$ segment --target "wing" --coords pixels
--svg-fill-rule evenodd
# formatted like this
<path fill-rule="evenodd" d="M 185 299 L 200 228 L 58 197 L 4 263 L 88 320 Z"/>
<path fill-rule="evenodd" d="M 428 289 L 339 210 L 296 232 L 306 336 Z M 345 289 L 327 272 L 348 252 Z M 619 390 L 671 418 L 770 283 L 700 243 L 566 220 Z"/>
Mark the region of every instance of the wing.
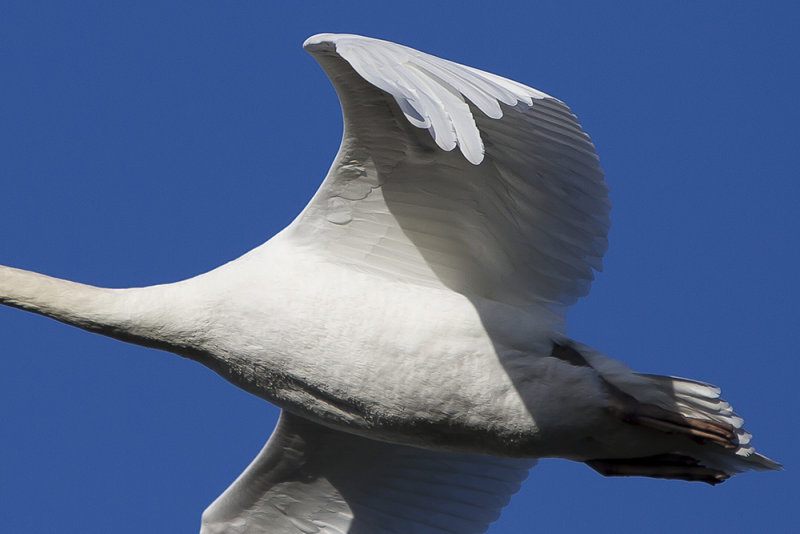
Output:
<path fill-rule="evenodd" d="M 522 307 L 544 307 L 558 312 L 586 293 L 607 246 L 608 210 L 607 188 L 591 142 L 565 104 L 541 92 L 513 81 L 391 43 L 359 36 L 323 34 L 310 38 L 304 45 L 326 71 L 339 95 L 345 119 L 342 144 L 326 179 L 303 213 L 284 231 L 284 237 L 331 261 L 408 282 L 448 288 L 472 297 L 490 299 Z"/>
<path fill-rule="evenodd" d="M 261 452 L 240 476 L 203 514 L 201 534 L 291 534 L 463 534 L 484 532 L 520 485 L 535 462 L 531 460 L 437 452 L 375 441 L 329 429 L 283 411 L 273 434 Z"/>

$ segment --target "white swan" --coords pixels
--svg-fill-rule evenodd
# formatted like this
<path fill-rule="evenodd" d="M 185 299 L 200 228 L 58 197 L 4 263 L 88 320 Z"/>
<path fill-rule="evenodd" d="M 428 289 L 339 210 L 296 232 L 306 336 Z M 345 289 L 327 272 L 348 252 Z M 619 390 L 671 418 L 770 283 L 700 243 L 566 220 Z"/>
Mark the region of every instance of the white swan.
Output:
<path fill-rule="evenodd" d="M 341 147 L 327 178 L 306 208 L 289 227 L 255 250 L 206 274 L 174 284 L 132 289 L 102 289 L 0 266 L 0 302 L 130 342 L 168 350 L 203 363 L 233 383 L 284 409 L 272 437 L 253 463 L 204 513 L 201 533 L 482 533 L 517 489 L 538 456 L 557 456 L 585 462 L 605 475 L 639 475 L 716 483 L 739 471 L 780 467 L 752 449 L 742 423 L 713 386 L 685 379 L 638 374 L 618 362 L 562 335 L 563 309 L 585 293 L 605 251 L 609 201 L 592 144 L 564 103 L 527 86 L 388 42 L 351 35 L 320 34 L 303 45 L 323 66 L 340 96 L 345 126 Z"/>

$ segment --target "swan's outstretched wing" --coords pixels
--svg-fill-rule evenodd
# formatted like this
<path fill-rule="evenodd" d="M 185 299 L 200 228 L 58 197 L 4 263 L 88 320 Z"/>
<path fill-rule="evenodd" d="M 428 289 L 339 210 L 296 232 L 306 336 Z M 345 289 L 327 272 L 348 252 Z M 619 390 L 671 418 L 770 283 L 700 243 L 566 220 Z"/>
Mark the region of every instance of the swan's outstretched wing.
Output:
<path fill-rule="evenodd" d="M 201 534 L 313 534 L 463 534 L 484 532 L 523 481 L 535 461 L 438 452 L 379 442 L 332 430 L 283 411 L 278 424 L 263 450 L 235 482 L 204 512 Z"/>
<path fill-rule="evenodd" d="M 329 174 L 308 206 L 282 235 L 336 263 L 420 284 L 443 286 L 471 297 L 487 298 L 522 307 L 538 306 L 558 311 L 586 292 L 605 250 L 609 205 L 606 186 L 592 144 L 565 103 L 527 86 L 389 42 L 351 35 L 322 34 L 310 38 L 304 46 L 321 64 L 338 92 L 344 115 L 343 141 Z"/>

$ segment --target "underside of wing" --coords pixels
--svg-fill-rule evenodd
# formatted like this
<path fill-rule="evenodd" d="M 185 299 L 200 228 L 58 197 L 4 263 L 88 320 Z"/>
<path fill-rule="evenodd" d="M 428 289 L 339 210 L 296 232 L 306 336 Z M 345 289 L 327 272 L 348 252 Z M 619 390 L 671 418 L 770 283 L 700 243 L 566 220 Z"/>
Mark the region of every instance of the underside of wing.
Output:
<path fill-rule="evenodd" d="M 326 71 L 339 95 L 344 115 L 344 135 L 337 158 L 316 196 L 283 235 L 299 245 L 340 264 L 409 282 L 448 288 L 471 297 L 490 299 L 518 306 L 560 311 L 586 292 L 606 248 L 609 205 L 606 186 L 591 142 L 565 103 L 516 82 L 384 41 L 355 36 L 325 34 L 310 38 L 305 45 Z"/>
<path fill-rule="evenodd" d="M 329 429 L 284 411 L 274 432 L 262 451 L 242 474 L 203 514 L 201 534 L 345 534 L 463 534 L 484 532 L 523 481 L 534 461 L 432 451 L 380 442 Z"/>

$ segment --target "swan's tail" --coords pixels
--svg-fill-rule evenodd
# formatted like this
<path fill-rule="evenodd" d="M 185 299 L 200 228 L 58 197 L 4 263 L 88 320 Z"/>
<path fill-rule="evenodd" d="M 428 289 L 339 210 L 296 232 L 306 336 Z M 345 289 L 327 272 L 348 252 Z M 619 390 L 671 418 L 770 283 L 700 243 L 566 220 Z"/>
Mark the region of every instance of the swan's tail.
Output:
<path fill-rule="evenodd" d="M 682 378 L 640 374 L 636 373 L 623 383 L 606 381 L 615 405 L 614 409 L 625 423 L 651 428 L 668 434 L 686 437 L 685 444 L 667 454 L 629 459 L 597 459 L 585 463 L 606 476 L 633 475 L 699 481 L 716 484 L 736 473 L 748 470 L 772 470 L 781 468 L 780 464 L 756 452 L 750 442 L 751 435 L 742 428 L 743 419 L 735 413 L 729 403 L 720 398 L 720 389 L 710 384 Z"/>

